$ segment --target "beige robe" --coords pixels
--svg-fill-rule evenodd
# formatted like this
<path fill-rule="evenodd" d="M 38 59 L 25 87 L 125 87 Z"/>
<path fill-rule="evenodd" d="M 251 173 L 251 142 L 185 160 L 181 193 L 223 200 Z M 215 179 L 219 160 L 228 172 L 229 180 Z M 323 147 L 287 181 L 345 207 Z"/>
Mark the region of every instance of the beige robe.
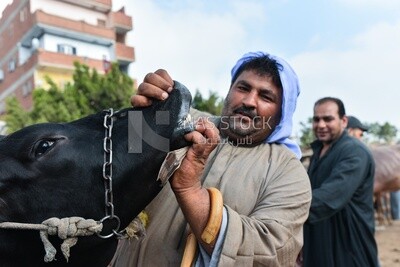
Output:
<path fill-rule="evenodd" d="M 226 233 L 218 266 L 294 266 L 296 258 L 303 244 L 302 226 L 307 218 L 311 199 L 311 191 L 308 177 L 304 168 L 292 152 L 282 145 L 264 143 L 258 146 L 250 148 L 233 146 L 227 143 L 220 143 L 210 156 L 203 177 L 203 186 L 208 187 L 217 187 L 222 193 L 225 206 L 228 212 L 228 221 Z M 149 215 L 150 220 L 145 237 L 139 240 L 121 240 L 113 261 L 113 266 L 125 267 L 130 266 L 179 266 L 182 257 L 186 236 L 186 222 L 168 183 L 165 187 L 146 209 Z"/>

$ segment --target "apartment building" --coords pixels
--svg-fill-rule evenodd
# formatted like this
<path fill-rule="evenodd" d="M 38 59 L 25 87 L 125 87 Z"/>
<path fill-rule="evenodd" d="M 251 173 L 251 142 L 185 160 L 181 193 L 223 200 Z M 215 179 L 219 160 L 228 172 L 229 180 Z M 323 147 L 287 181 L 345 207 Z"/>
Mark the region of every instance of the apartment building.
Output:
<path fill-rule="evenodd" d="M 0 114 L 5 113 L 5 99 L 11 95 L 16 95 L 22 106 L 28 110 L 32 105 L 32 89 L 39 87 L 46 88 L 45 75 L 50 77 L 61 86 L 72 79 L 72 74 L 74 69 L 73 62 L 78 61 L 96 69 L 100 73 L 106 72 L 110 62 L 118 62 L 122 71 L 127 72 L 129 64 L 135 60 L 134 49 L 126 44 L 126 34 L 132 30 L 132 18 L 124 12 L 124 8 L 117 11 L 112 11 L 112 0 L 15 0 L 3 10 L 0 22 Z"/>

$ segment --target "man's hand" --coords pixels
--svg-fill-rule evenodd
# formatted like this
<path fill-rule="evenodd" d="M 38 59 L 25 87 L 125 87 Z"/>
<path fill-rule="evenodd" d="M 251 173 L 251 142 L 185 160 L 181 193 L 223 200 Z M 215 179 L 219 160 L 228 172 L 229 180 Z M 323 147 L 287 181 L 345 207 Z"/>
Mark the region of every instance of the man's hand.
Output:
<path fill-rule="evenodd" d="M 160 69 L 152 73 L 148 73 L 145 77 L 143 82 L 139 85 L 138 89 L 137 94 L 131 97 L 131 102 L 132 106 L 139 107 L 146 107 L 152 105 L 152 99 L 163 100 L 167 99 L 169 95 L 173 88 L 174 83 L 168 72 L 162 69 Z"/>
<path fill-rule="evenodd" d="M 186 140 L 192 143 L 179 169 L 175 173 L 170 182 L 174 192 L 178 194 L 186 192 L 184 191 L 196 190 L 202 187 L 201 186 L 200 177 L 202 173 L 209 155 L 217 145 L 220 139 L 219 135 L 219 131 L 213 123 L 208 120 L 208 118 L 200 118 L 196 124 L 194 131 L 185 135 Z"/>

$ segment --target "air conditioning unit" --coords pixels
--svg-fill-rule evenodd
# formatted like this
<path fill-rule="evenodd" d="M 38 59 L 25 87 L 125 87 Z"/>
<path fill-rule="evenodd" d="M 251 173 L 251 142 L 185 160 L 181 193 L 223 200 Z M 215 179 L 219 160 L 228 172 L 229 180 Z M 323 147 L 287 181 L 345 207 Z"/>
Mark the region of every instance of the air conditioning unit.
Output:
<path fill-rule="evenodd" d="M 1 83 L 4 79 L 4 73 L 2 69 L 0 69 L 0 81 Z"/>

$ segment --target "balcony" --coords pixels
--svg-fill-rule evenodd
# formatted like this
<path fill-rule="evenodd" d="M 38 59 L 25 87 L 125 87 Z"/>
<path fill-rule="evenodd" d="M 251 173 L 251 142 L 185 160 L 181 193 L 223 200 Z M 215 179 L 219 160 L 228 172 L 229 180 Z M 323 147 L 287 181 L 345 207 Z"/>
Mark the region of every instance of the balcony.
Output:
<path fill-rule="evenodd" d="M 92 9 L 107 13 L 107 12 L 111 11 L 112 5 L 112 0 L 78 0 L 80 1 L 74 0 L 60 0 L 74 5 L 81 6 Z"/>
<path fill-rule="evenodd" d="M 40 25 L 40 27 L 49 32 L 57 32 L 59 35 L 62 31 L 64 35 L 68 35 L 67 32 L 70 31 L 74 38 L 82 39 L 85 36 L 95 36 L 99 38 L 111 40 L 115 40 L 115 32 L 111 29 L 99 26 L 92 25 L 82 21 L 76 21 L 48 14 L 38 9 L 33 15 L 35 23 Z"/>
<path fill-rule="evenodd" d="M 125 14 L 122 8 L 120 11 L 111 13 L 111 25 L 115 30 L 118 33 L 125 33 L 131 31 L 133 27 L 132 26 L 132 17 Z"/>
<path fill-rule="evenodd" d="M 46 68 L 64 70 L 71 73 L 74 69 L 73 62 L 77 61 L 88 66 L 91 69 L 95 68 L 99 73 L 104 73 L 103 62 L 102 60 L 91 59 L 89 58 L 72 55 L 70 55 L 41 50 L 38 50 L 38 67 L 42 69 L 48 69 Z"/>
<path fill-rule="evenodd" d="M 134 52 L 134 48 L 126 45 L 122 43 L 118 43 L 118 41 L 115 45 L 116 54 L 116 58 L 119 62 L 122 65 L 126 65 L 133 62 L 135 59 Z"/>
<path fill-rule="evenodd" d="M 92 1 L 88 0 L 90 1 L 82 1 L 85 2 L 94 2 L 100 4 L 104 4 L 102 5 L 110 6 L 111 8 L 112 4 L 112 0 L 90 0 Z"/>

